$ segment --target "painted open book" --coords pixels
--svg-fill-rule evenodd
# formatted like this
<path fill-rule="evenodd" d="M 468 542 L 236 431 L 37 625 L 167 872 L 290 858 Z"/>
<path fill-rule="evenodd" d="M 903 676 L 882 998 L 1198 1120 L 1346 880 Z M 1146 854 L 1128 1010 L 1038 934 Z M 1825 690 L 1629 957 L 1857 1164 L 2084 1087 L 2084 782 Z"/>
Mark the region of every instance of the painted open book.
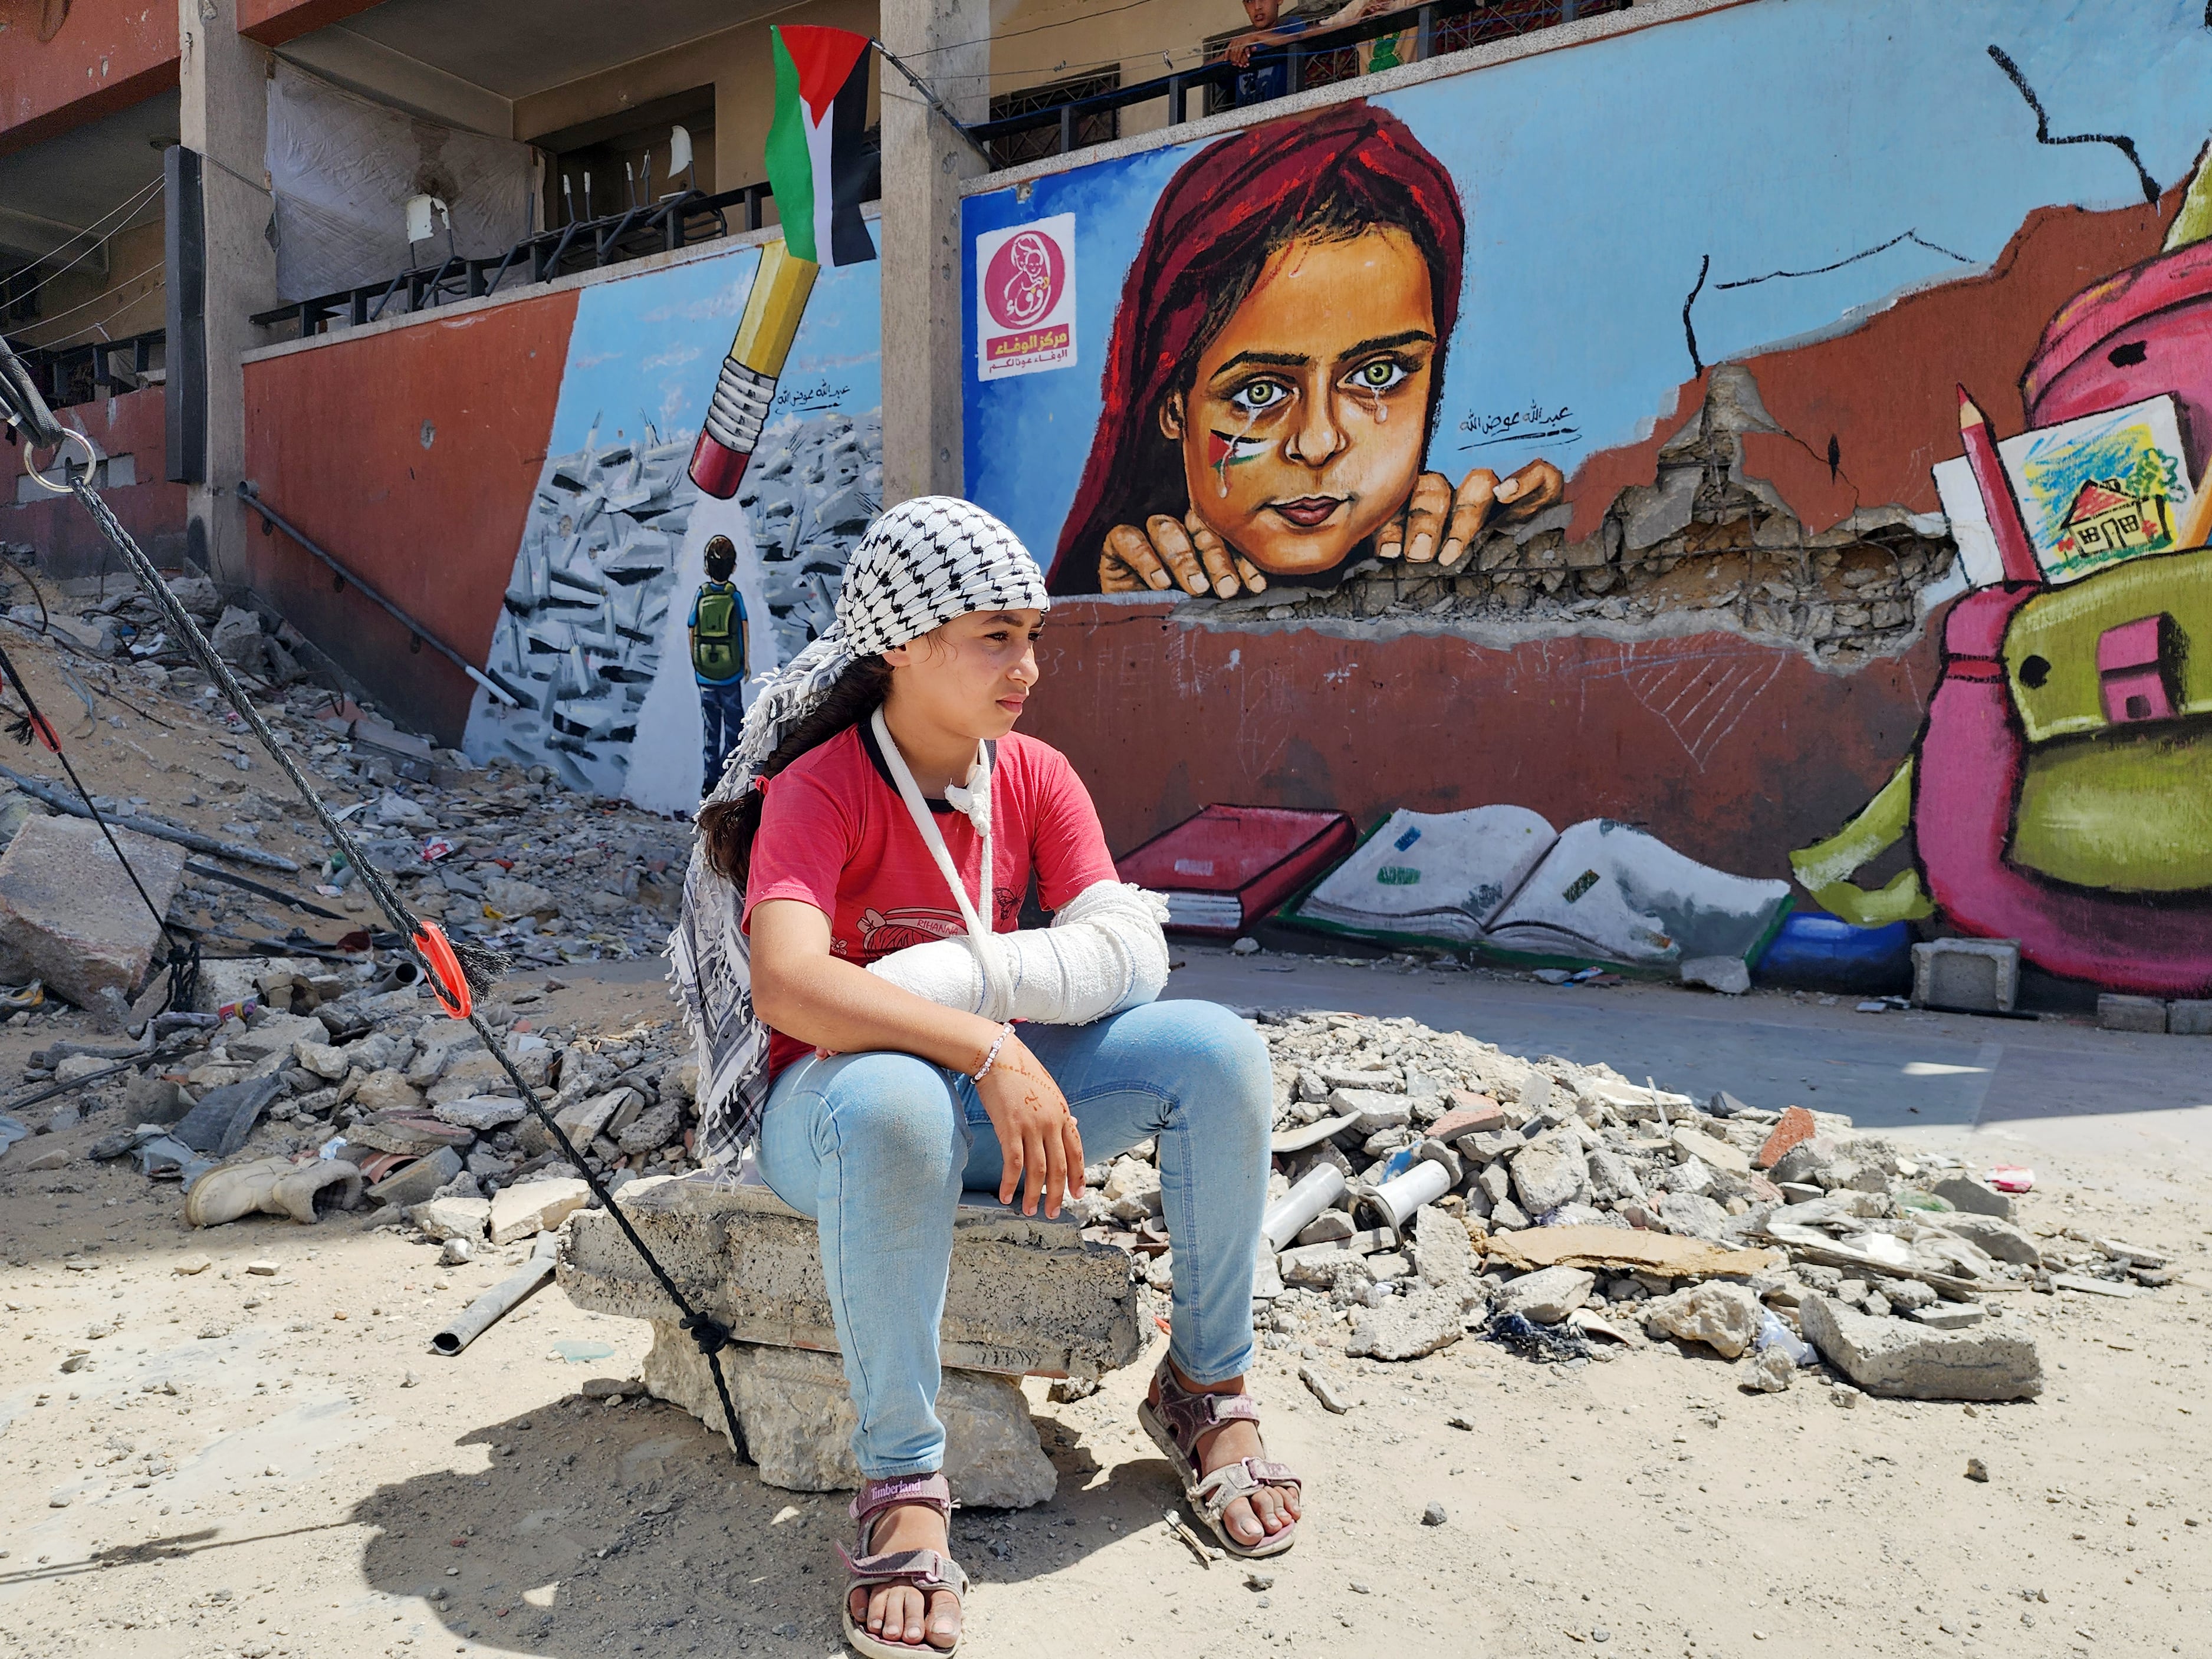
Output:
<path fill-rule="evenodd" d="M 1314 928 L 1382 941 L 1467 945 L 1519 958 L 1663 968 L 1700 957 L 1732 956 L 1753 961 L 1791 906 L 1789 883 L 1730 875 L 1683 856 L 1647 833 L 1613 820 L 1593 818 L 1559 832 L 1533 809 L 1498 804 L 1441 815 L 1396 810 L 1289 913 L 1289 919 Z"/>

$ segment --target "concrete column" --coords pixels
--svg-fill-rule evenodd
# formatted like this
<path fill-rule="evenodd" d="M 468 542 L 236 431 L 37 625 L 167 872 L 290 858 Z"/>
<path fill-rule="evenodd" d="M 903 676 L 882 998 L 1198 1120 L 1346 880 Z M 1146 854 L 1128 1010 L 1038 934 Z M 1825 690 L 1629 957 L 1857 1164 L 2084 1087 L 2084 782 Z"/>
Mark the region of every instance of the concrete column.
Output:
<path fill-rule="evenodd" d="M 883 130 L 882 315 L 885 506 L 922 493 L 963 493 L 960 184 L 984 170 L 975 150 L 928 108 L 895 67 L 878 64 Z M 963 122 L 980 121 L 988 114 L 989 0 L 881 0 L 880 38 L 920 74 Z"/>
<path fill-rule="evenodd" d="M 276 304 L 274 248 L 268 238 L 273 206 L 265 167 L 269 51 L 237 33 L 236 0 L 179 0 L 180 142 L 202 155 L 205 249 L 204 313 L 208 387 L 204 479 L 188 487 L 188 547 L 204 558 L 212 578 L 226 590 L 244 587 L 246 514 L 235 494 L 245 469 L 245 413 L 240 354 L 263 341 L 249 317 Z"/>

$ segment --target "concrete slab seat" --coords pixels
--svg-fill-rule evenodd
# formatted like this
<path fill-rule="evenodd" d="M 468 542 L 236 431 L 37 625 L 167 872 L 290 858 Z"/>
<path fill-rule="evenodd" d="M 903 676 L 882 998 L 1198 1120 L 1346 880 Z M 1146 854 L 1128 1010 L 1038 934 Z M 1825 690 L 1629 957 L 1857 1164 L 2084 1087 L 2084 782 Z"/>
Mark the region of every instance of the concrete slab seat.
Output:
<path fill-rule="evenodd" d="M 985 1507 L 1023 1507 L 1050 1498 L 1056 1480 L 1016 1380 L 1024 1376 L 1093 1378 L 1136 1360 L 1147 1344 L 1126 1251 L 1084 1239 L 1073 1220 L 1025 1217 L 987 1195 L 970 1195 L 957 1214 L 940 1347 L 945 1374 L 939 1409 L 948 1434 L 946 1473 L 962 1502 Z M 688 1299 L 728 1326 L 734 1338 L 720 1356 L 749 1446 L 764 1482 L 795 1490 L 827 1492 L 860 1484 L 848 1443 L 854 1426 L 813 1224 L 762 1186 L 738 1186 L 702 1172 L 631 1182 L 616 1196 L 625 1214 Z M 579 1308 L 651 1322 L 655 1340 L 643 1367 L 647 1390 L 727 1434 L 704 1358 L 678 1323 L 679 1315 L 609 1214 L 592 1209 L 574 1217 L 557 1269 L 559 1283 Z"/>

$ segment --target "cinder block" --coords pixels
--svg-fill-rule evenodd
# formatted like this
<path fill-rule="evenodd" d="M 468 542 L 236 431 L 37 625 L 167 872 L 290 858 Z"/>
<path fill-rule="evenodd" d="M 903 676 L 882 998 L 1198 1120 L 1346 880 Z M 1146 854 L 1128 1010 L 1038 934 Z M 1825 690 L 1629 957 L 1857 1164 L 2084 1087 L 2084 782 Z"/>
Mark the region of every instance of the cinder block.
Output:
<path fill-rule="evenodd" d="M 2019 942 L 2011 940 L 1946 939 L 1917 944 L 1912 948 L 1914 975 L 1912 1002 L 1920 1006 L 1994 1013 L 2012 1012 L 2017 998 L 2020 957 Z"/>
<path fill-rule="evenodd" d="M 1053 1221 L 993 1204 L 958 1210 L 940 1339 L 941 1362 L 948 1367 L 1006 1375 L 1095 1377 L 1134 1361 L 1144 1345 L 1126 1251 L 1084 1239 L 1072 1216 Z M 838 1343 L 820 1263 L 816 1223 L 786 1206 L 767 1187 L 719 1184 L 704 1172 L 687 1177 L 643 1179 L 628 1184 L 617 1197 L 631 1223 L 691 1304 L 726 1324 L 738 1342 L 836 1353 Z M 585 1209 L 574 1216 L 558 1267 L 558 1280 L 574 1304 L 586 1310 L 647 1320 L 672 1321 L 680 1317 L 607 1212 Z"/>
<path fill-rule="evenodd" d="M 2168 1004 L 2168 1031 L 2173 1034 L 2212 1036 L 2212 1000 L 2180 999 Z"/>
<path fill-rule="evenodd" d="M 2160 999 L 2128 995 L 2104 994 L 2098 998 L 2098 1018 L 2100 1027 L 2109 1030 L 2163 1033 L 2168 1029 L 2166 1004 Z"/>

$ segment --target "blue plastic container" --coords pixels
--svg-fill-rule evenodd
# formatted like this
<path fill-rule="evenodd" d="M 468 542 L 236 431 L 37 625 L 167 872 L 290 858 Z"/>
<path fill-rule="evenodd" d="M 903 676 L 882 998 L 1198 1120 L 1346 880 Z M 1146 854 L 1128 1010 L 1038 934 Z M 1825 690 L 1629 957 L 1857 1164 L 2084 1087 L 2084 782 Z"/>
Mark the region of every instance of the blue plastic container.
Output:
<path fill-rule="evenodd" d="M 1797 911 L 1787 917 L 1753 970 L 1755 981 L 1762 984 L 1872 996 L 1906 994 L 1911 987 L 1912 930 L 1905 922 L 1873 928 L 1860 928 L 1825 911 Z"/>

